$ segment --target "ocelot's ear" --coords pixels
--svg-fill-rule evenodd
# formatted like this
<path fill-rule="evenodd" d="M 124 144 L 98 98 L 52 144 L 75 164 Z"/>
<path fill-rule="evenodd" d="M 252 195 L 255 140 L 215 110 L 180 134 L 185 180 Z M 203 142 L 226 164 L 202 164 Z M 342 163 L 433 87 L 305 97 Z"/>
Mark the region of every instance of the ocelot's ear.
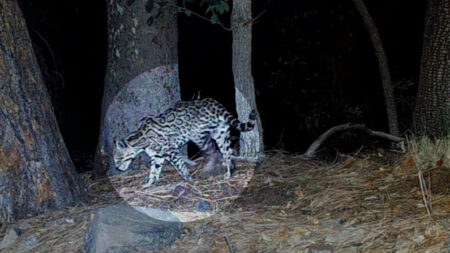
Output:
<path fill-rule="evenodd" d="M 115 142 L 116 142 L 115 146 L 117 147 L 115 148 L 122 149 L 126 148 L 128 147 L 128 143 L 123 139 L 119 141 L 116 140 Z"/>
<path fill-rule="evenodd" d="M 117 141 L 116 139 L 112 142 L 114 142 L 114 146 L 118 149 L 122 149 L 123 147 L 123 145 L 121 145 L 121 141 Z"/>

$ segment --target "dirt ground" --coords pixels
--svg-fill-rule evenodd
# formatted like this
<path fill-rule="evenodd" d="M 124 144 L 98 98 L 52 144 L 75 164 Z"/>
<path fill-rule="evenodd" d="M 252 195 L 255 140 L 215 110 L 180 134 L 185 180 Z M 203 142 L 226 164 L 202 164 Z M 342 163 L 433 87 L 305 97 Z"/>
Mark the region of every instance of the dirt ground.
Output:
<path fill-rule="evenodd" d="M 221 179 L 206 181 L 189 186 L 193 196 L 215 196 L 218 204 L 212 204 L 214 216 L 183 224 L 182 236 L 172 245 L 158 252 L 212 252 L 216 253 L 243 252 L 307 252 L 310 246 L 331 246 L 337 252 L 450 252 L 450 169 L 447 162 L 438 161 L 424 170 L 419 170 L 417 164 L 410 154 L 387 151 L 377 151 L 364 154 L 340 155 L 335 162 L 307 161 L 298 155 L 279 153 L 268 153 L 264 162 L 255 166 L 239 164 L 237 182 L 249 174 L 243 170 L 252 170 L 251 177 L 242 187 L 240 194 L 233 187 L 223 188 L 229 195 L 218 195 L 218 190 L 209 185 L 226 184 Z M 124 203 L 107 179 L 92 181 L 87 173 L 84 177 L 90 191 L 91 200 L 88 204 L 48 213 L 39 216 L 24 218 L 15 223 L 0 228 L 0 239 L 13 227 L 20 232 L 14 245 L 0 252 L 83 252 L 83 237 L 88 223 L 97 209 L 109 205 Z M 113 180 L 122 184 L 136 184 L 145 172 L 134 174 L 122 174 Z M 157 195 L 161 203 L 173 203 L 174 198 Z M 175 173 L 168 171 L 163 177 L 181 181 Z"/>

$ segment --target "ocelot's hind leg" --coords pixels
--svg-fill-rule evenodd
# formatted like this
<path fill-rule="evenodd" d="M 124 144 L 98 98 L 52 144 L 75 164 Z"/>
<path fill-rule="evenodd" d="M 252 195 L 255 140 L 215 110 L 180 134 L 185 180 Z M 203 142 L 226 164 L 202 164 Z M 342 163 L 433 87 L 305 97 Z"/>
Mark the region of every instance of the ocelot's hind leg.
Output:
<path fill-rule="evenodd" d="M 215 140 L 217 144 L 217 146 L 222 154 L 223 162 L 227 169 L 227 171 L 225 175 L 225 179 L 227 179 L 231 178 L 231 173 L 234 169 L 234 165 L 231 159 L 232 149 L 231 151 L 230 132 L 228 125 L 218 129 L 218 131 L 212 136 Z"/>
<path fill-rule="evenodd" d="M 165 153 L 165 158 L 178 172 L 183 178 L 184 179 L 188 181 L 192 181 L 192 179 L 187 169 L 187 167 L 183 158 L 183 157 L 179 151 L 175 149 L 171 149 L 166 152 Z"/>

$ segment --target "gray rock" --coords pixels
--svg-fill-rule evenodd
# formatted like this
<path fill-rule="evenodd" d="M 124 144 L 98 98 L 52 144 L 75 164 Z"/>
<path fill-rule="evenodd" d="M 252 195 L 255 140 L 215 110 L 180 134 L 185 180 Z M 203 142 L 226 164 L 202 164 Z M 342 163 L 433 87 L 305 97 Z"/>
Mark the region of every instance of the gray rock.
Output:
<path fill-rule="evenodd" d="M 322 226 L 326 228 L 338 228 L 342 227 L 342 223 L 343 224 L 346 222 L 341 219 L 337 218 L 337 219 L 324 220 L 326 219 L 320 221 Z"/>
<path fill-rule="evenodd" d="M 212 208 L 211 204 L 207 201 L 203 200 L 198 200 L 200 201 L 197 201 L 196 205 L 196 209 L 199 211 L 204 212 L 204 211 L 208 211 L 212 210 Z"/>
<path fill-rule="evenodd" d="M 58 218 L 54 220 L 52 220 L 46 223 L 45 225 L 46 227 L 50 227 L 63 224 L 65 222 L 65 218 L 63 216 L 62 218 Z"/>
<path fill-rule="evenodd" d="M 326 242 L 335 243 L 342 242 L 350 240 L 358 240 L 358 238 L 362 238 L 363 234 L 364 236 L 365 230 L 363 229 L 347 229 L 349 230 L 344 230 L 337 232 L 333 234 L 327 235 L 325 239 Z"/>
<path fill-rule="evenodd" d="M 6 234 L 3 239 L 0 243 L 0 250 L 4 249 L 14 244 L 18 237 L 18 235 L 15 229 L 14 228 L 10 228 Z"/>
<path fill-rule="evenodd" d="M 34 247 L 34 246 L 38 241 L 38 239 L 36 235 L 30 235 L 26 237 L 23 244 L 24 244 L 25 248 L 30 249 Z"/>
<path fill-rule="evenodd" d="M 23 232 L 24 231 L 29 229 L 33 227 L 26 221 L 21 221 L 23 222 L 16 223 L 14 226 L 15 229 Z"/>
<path fill-rule="evenodd" d="M 303 243 L 303 239 L 300 235 L 296 234 L 294 234 L 290 236 L 287 240 L 291 245 L 297 245 L 301 243 L 302 241 Z"/>
<path fill-rule="evenodd" d="M 227 216 L 223 214 L 222 213 L 219 219 L 219 222 L 223 224 L 225 224 L 229 222 L 230 220 L 231 219 Z"/>
<path fill-rule="evenodd" d="M 88 226 L 84 240 L 86 252 L 91 253 L 116 252 L 131 252 L 134 250 L 139 250 L 146 251 L 157 250 L 174 242 L 181 235 L 181 224 L 176 217 L 162 210 L 139 207 L 134 208 L 126 205 L 120 206 L 110 206 L 99 210 Z"/>
<path fill-rule="evenodd" d="M 203 246 L 195 246 L 191 248 L 190 248 L 187 253 L 207 253 L 211 252 L 211 249 L 209 247 Z"/>

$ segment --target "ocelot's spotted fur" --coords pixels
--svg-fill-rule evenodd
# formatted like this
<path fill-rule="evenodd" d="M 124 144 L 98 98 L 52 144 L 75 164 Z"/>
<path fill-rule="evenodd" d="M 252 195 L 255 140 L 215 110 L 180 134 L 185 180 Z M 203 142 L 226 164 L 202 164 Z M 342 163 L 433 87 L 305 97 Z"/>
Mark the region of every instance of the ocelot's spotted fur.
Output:
<path fill-rule="evenodd" d="M 177 103 L 171 108 L 156 117 L 146 117 L 141 120 L 138 129 L 120 141 L 115 141 L 114 160 L 116 167 L 120 170 L 127 170 L 131 162 L 139 153 L 144 151 L 151 159 L 151 169 L 148 183 L 143 186 L 146 187 L 151 185 L 158 181 L 163 163 L 166 161 L 172 165 L 181 175 L 186 180 L 191 180 L 190 176 L 185 163 L 186 161 L 178 150 L 189 141 L 193 142 L 203 151 L 211 147 L 211 141 L 215 141 L 219 150 L 222 155 L 223 162 L 227 169 L 225 177 L 230 179 L 232 165 L 231 156 L 229 126 L 232 126 L 240 131 L 248 131 L 252 130 L 255 124 L 255 113 L 253 110 L 249 116 L 249 122 L 243 124 L 231 114 L 218 102 L 212 99 L 201 99 L 203 100 L 181 101 Z"/>

